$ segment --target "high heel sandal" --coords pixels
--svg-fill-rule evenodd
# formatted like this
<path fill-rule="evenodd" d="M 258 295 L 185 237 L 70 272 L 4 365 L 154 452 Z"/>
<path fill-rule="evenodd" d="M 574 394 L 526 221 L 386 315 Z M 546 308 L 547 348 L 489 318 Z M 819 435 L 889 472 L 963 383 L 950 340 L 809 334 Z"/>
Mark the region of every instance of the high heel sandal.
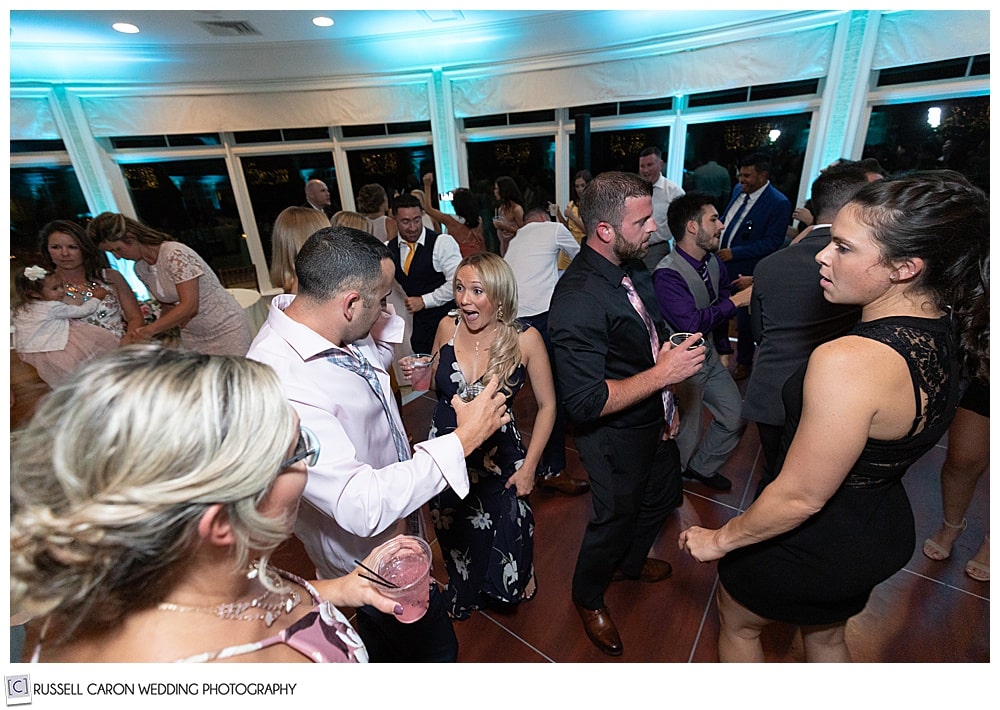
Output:
<path fill-rule="evenodd" d="M 924 555 L 930 559 L 937 561 L 943 561 L 948 559 L 951 554 L 951 548 L 954 542 L 947 549 L 931 538 L 928 538 L 924 541 L 922 550 Z M 945 519 L 942 520 L 944 527 L 954 530 L 959 530 L 959 534 L 967 529 L 967 520 L 964 516 L 960 524 L 951 524 Z"/>
<path fill-rule="evenodd" d="M 980 562 L 975 559 L 971 559 L 965 566 L 965 573 L 971 578 L 977 581 L 984 582 L 988 582 L 990 578 L 989 573 L 989 564 Z M 986 534 L 984 541 L 983 546 L 988 546 L 989 542 L 989 534 Z M 982 545 L 979 551 L 982 552 Z M 978 557 L 979 552 L 976 553 Z"/>

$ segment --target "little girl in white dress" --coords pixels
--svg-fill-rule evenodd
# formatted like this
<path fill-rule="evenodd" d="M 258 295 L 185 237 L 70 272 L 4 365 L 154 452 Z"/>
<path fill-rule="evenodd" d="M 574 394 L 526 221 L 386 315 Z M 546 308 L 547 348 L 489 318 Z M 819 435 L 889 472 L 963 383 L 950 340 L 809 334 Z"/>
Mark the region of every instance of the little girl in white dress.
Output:
<path fill-rule="evenodd" d="M 14 347 L 22 361 L 36 369 L 41 379 L 54 388 L 84 362 L 107 352 L 115 350 L 119 345 L 119 338 L 107 329 L 88 323 L 84 319 L 91 315 L 101 307 L 101 297 L 86 298 L 82 303 L 65 302 L 66 290 L 62 280 L 41 266 L 30 265 L 18 270 L 15 276 L 15 288 L 20 303 L 13 309 Z"/>

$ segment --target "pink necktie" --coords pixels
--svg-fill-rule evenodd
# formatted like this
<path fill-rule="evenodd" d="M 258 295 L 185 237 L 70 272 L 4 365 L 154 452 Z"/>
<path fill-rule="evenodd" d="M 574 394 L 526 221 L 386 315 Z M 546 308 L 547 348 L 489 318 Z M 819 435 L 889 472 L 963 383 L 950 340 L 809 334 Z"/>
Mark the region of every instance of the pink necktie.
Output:
<path fill-rule="evenodd" d="M 655 326 L 648 313 L 629 276 L 624 274 L 622 284 L 625 289 L 631 304 L 640 316 L 645 324 L 648 332 L 654 363 L 660 350 L 660 341 Z M 668 426 L 672 426 L 675 412 L 673 393 L 666 388 L 661 391 L 663 401 L 664 413 L 664 419 Z"/>

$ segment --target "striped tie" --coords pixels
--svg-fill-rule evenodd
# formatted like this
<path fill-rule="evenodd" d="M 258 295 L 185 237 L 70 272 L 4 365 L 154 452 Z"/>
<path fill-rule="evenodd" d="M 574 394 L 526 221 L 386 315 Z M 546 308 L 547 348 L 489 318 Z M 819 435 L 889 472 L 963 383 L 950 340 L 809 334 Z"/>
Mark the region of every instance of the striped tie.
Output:
<path fill-rule="evenodd" d="M 628 275 L 623 275 L 622 285 L 625 289 L 631 304 L 640 316 L 645 324 L 648 333 L 654 364 L 660 349 L 660 341 L 654 324 L 639 295 L 635 289 L 633 283 Z M 665 387 L 661 392 L 663 401 L 664 419 L 668 427 L 672 426 L 675 412 L 675 408 L 673 392 Z"/>

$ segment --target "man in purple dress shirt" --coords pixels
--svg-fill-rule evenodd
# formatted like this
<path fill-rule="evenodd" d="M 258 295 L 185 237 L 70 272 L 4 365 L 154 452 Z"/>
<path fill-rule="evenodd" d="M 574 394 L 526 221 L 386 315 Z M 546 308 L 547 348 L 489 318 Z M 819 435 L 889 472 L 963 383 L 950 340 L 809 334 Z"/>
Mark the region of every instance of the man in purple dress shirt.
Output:
<path fill-rule="evenodd" d="M 719 471 L 740 438 L 742 397 L 732 376 L 721 360 L 718 350 L 730 351 L 726 325 L 737 309 L 750 303 L 751 287 L 734 293 L 724 264 L 716 253 L 724 226 L 720 219 L 712 196 L 702 193 L 688 193 L 672 201 L 668 210 L 668 223 L 675 240 L 675 250 L 659 262 L 653 276 L 656 298 L 665 319 L 677 331 L 706 333 L 707 354 L 704 368 L 674 388 L 681 413 L 680 426 L 677 437 L 684 477 L 696 480 L 715 490 L 725 491 L 731 489 L 731 482 Z M 713 418 L 706 430 L 702 433 L 702 406 L 707 407 Z"/>

